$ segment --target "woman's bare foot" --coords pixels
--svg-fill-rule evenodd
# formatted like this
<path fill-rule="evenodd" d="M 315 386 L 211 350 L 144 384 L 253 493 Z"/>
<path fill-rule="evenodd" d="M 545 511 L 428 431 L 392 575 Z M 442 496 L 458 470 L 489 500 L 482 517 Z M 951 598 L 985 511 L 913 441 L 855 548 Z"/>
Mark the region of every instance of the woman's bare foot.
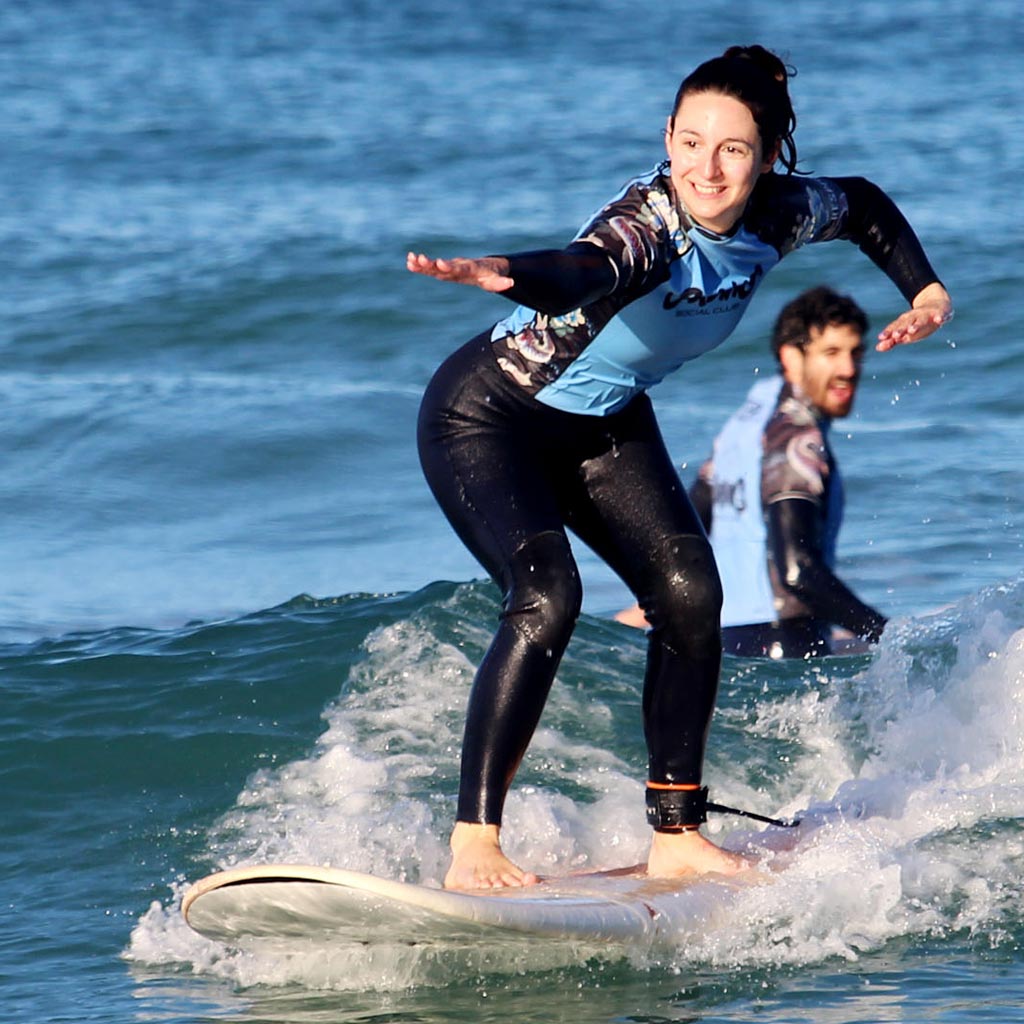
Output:
<path fill-rule="evenodd" d="M 754 866 L 754 861 L 747 857 L 724 850 L 712 843 L 696 830 L 669 833 L 661 832 L 654 833 L 646 871 L 650 877 L 667 878 L 704 873 L 736 874 Z"/>
<path fill-rule="evenodd" d="M 524 871 L 508 860 L 500 848 L 498 825 L 457 822 L 453 830 L 450 842 L 453 859 L 444 881 L 445 889 L 487 889 L 524 886 L 536 884 L 539 880 L 537 875 Z"/>

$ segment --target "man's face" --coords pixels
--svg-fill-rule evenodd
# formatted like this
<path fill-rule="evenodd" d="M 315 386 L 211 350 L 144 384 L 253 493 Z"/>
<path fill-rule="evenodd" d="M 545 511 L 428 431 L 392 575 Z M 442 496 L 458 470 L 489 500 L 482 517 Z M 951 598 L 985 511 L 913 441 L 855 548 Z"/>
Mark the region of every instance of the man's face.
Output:
<path fill-rule="evenodd" d="M 828 325 L 822 329 L 810 328 L 810 339 L 802 349 L 796 346 L 784 345 L 780 351 L 784 375 L 788 382 L 800 388 L 812 405 L 829 418 L 843 418 L 851 412 L 865 352 L 862 334 L 852 325 Z"/>

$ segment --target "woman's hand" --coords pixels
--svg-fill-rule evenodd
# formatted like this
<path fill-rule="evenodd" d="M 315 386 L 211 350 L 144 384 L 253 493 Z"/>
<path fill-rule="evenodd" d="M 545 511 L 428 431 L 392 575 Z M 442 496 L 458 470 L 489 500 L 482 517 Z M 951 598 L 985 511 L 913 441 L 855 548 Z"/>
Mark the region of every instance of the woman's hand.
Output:
<path fill-rule="evenodd" d="M 508 276 L 509 268 L 509 261 L 503 257 L 436 259 L 420 254 L 409 252 L 407 256 L 407 267 L 409 271 L 445 281 L 475 286 L 489 292 L 502 292 L 513 286 L 514 280 Z"/>
<path fill-rule="evenodd" d="M 949 295 L 941 284 L 934 282 L 923 289 L 913 300 L 912 308 L 900 316 L 879 333 L 876 351 L 886 351 L 898 345 L 916 342 L 927 337 L 953 317 L 953 307 Z"/>

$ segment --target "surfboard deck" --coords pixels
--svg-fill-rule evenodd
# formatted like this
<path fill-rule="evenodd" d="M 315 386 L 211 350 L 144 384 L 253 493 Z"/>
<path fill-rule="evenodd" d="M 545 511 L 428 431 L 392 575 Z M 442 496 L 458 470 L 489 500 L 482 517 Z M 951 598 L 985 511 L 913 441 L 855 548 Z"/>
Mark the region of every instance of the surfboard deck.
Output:
<path fill-rule="evenodd" d="M 657 906 L 662 899 L 690 898 L 693 914 L 703 913 L 716 899 L 707 884 L 651 879 L 633 869 L 560 877 L 528 887 L 481 892 L 457 892 L 387 879 L 353 871 L 308 865 L 274 864 L 230 869 L 196 881 L 183 896 L 182 913 L 190 928 L 207 937 L 234 946 L 264 939 L 411 945 L 476 943 L 489 938 L 503 941 L 576 940 L 591 943 L 623 945 L 656 939 L 664 926 L 664 916 Z"/>

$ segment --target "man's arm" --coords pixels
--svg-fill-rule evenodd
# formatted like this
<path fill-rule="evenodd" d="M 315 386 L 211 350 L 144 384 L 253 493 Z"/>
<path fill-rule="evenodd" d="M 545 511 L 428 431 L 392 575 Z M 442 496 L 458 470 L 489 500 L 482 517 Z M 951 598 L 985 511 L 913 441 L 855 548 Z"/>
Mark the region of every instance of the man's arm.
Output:
<path fill-rule="evenodd" d="M 820 534 L 820 515 L 815 501 L 804 498 L 780 498 L 769 505 L 767 518 L 769 551 L 774 561 L 782 584 L 808 606 L 814 617 L 847 628 L 858 636 L 874 641 L 879 639 L 887 620 L 877 611 L 861 601 L 832 571 L 825 562 Z"/>

